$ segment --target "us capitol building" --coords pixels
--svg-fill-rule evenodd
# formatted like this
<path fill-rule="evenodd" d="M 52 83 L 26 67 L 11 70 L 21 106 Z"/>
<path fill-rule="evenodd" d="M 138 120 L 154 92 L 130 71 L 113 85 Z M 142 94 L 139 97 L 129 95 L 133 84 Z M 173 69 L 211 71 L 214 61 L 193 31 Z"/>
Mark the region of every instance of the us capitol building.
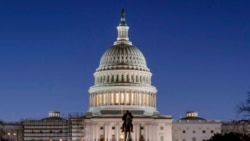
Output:
<path fill-rule="evenodd" d="M 210 121 L 198 117 L 198 113 L 194 112 L 187 112 L 187 117 L 174 121 L 171 116 L 162 116 L 156 107 L 157 103 L 156 99 L 157 91 L 156 87 L 152 86 L 151 81 L 152 74 L 147 66 L 146 59 L 140 50 L 132 44 L 128 36 L 128 32 L 129 28 L 126 23 L 124 9 L 121 15 L 121 23 L 117 26 L 118 36 L 113 45 L 105 51 L 101 58 L 99 66 L 94 73 L 94 85 L 89 88 L 89 110 L 83 115 L 71 115 L 67 118 L 62 118 L 59 112 L 55 111 L 49 112 L 49 116 L 45 118 L 37 120 L 25 120 L 15 123 L 10 123 L 0 122 L 0 128 L 1 136 L 0 140 L 13 141 L 99 141 L 124 141 L 124 134 L 121 130 L 122 124 L 122 116 L 128 109 L 133 115 L 133 131 L 131 135 L 133 141 L 202 141 L 208 139 L 216 133 L 221 133 L 221 121 Z"/>
<path fill-rule="evenodd" d="M 136 141 L 142 139 L 151 141 L 156 140 L 158 141 L 163 140 L 170 141 L 172 137 L 172 118 L 169 116 L 160 116 L 156 108 L 156 97 L 157 89 L 151 85 L 151 80 L 152 74 L 147 66 L 145 58 L 139 49 L 135 47 L 129 39 L 128 34 L 129 27 L 127 25 L 125 21 L 125 14 L 124 9 L 122 12 L 121 21 L 117 28 L 118 32 L 118 36 L 112 47 L 107 49 L 101 58 L 99 66 L 94 74 L 95 82 L 94 86 L 90 87 L 89 91 L 90 101 L 90 106 L 85 118 L 84 122 L 86 130 L 85 137 L 86 140 L 96 140 L 103 137 L 105 141 L 109 139 L 118 141 L 124 137 L 120 127 L 122 126 L 121 116 L 123 115 L 124 111 L 129 110 L 134 116 L 133 122 L 134 126 L 134 131 L 132 135 L 132 140 Z"/>

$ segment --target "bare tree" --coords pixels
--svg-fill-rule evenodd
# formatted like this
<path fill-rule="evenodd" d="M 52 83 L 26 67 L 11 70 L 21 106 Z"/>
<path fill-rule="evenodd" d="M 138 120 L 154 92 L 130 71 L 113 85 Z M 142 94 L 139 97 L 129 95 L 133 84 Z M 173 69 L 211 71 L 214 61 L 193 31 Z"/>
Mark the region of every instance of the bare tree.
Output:
<path fill-rule="evenodd" d="M 238 128 L 239 132 L 249 135 L 250 135 L 250 93 L 249 91 L 247 97 L 246 101 L 240 103 L 237 107 L 237 111 L 240 115 L 242 118 L 242 119 L 236 122 L 235 123 L 236 128 Z"/>

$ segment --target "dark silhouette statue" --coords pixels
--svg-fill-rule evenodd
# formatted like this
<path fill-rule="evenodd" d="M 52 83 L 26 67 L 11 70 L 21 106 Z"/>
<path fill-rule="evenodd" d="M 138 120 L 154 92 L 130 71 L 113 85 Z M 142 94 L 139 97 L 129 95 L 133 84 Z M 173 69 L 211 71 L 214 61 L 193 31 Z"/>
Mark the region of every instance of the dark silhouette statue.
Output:
<path fill-rule="evenodd" d="M 132 113 L 127 110 L 125 114 L 124 114 L 122 118 L 123 122 L 122 128 L 122 132 L 124 132 L 125 136 L 125 140 L 123 141 L 128 141 L 126 140 L 127 138 L 127 134 L 128 136 L 128 140 L 131 141 L 131 132 L 133 132 L 133 125 L 132 123 L 133 117 Z"/>

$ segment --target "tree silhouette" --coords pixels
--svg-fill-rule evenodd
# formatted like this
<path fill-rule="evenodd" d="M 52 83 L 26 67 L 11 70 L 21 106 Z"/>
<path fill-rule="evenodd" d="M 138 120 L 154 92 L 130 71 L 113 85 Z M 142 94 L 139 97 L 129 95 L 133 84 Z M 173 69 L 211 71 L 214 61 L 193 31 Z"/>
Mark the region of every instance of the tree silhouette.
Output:
<path fill-rule="evenodd" d="M 208 140 L 206 141 L 250 141 L 250 137 L 246 135 L 238 133 L 234 133 L 230 132 L 232 133 L 222 134 L 216 134 L 213 136 Z"/>
<path fill-rule="evenodd" d="M 237 111 L 240 115 L 243 118 L 240 120 L 235 122 L 235 127 L 239 129 L 239 132 L 249 135 L 250 135 L 250 93 L 249 91 L 247 97 L 246 101 L 243 102 L 238 105 L 237 110 L 239 111 Z"/>

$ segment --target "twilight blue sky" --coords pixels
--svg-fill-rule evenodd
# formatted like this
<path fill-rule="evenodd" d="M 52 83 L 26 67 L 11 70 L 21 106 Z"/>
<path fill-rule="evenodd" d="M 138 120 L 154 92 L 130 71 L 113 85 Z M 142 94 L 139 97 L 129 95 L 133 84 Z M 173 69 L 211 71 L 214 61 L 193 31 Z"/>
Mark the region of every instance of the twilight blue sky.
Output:
<path fill-rule="evenodd" d="M 16 0 L 0 1 L 0 119 L 6 121 L 18 121 L 23 118 L 41 118 L 47 116 L 47 112 L 53 110 L 61 111 L 65 117 L 69 113 L 85 113 L 88 109 L 88 89 L 94 83 L 93 75 L 105 50 L 112 45 L 117 36 L 116 26 L 119 25 L 121 8 L 125 7 L 127 23 L 130 27 L 129 34 L 130 39 L 143 53 L 146 58 L 148 66 L 153 74 L 152 81 L 158 90 L 157 102 L 158 108 L 162 115 L 172 115 L 176 120 L 188 110 L 198 111 L 200 116 L 209 119 L 231 120 L 239 118 L 236 113 L 236 105 L 245 99 L 250 88 L 250 0 L 244 0 L 178 0 L 174 1 L 162 0 L 91 0 L 87 1 L 75 0 Z"/>

